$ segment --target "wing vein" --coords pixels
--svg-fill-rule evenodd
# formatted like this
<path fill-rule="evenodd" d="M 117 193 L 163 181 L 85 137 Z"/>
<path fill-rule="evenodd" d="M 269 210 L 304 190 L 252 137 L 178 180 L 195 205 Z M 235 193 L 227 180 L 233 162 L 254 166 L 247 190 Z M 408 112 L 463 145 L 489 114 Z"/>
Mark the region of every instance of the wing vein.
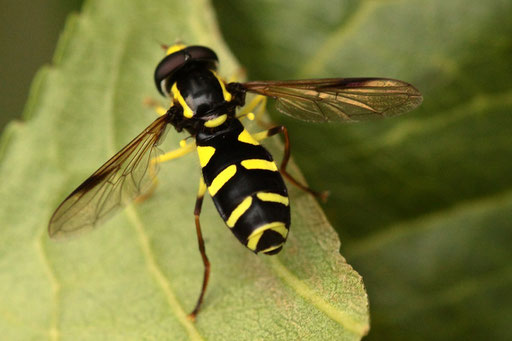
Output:
<path fill-rule="evenodd" d="M 288 115 L 302 120 L 322 122 L 329 121 L 338 121 L 351 122 L 376 119 L 399 115 L 414 109 L 422 102 L 422 97 L 419 91 L 410 84 L 399 80 L 380 78 L 331 78 L 329 79 L 321 79 L 286 81 L 250 82 L 241 84 L 249 91 L 274 98 L 277 102 L 276 106 L 278 110 Z"/>
<path fill-rule="evenodd" d="M 144 193 L 152 182 L 151 175 L 147 172 L 151 159 L 159 153 L 157 146 L 163 134 L 168 123 L 168 117 L 165 115 L 158 118 L 140 134 L 102 166 L 71 193 L 56 210 L 50 221 L 49 228 L 49 234 L 53 237 L 64 236 L 75 232 L 94 228 L 109 217 L 118 209 Z"/>

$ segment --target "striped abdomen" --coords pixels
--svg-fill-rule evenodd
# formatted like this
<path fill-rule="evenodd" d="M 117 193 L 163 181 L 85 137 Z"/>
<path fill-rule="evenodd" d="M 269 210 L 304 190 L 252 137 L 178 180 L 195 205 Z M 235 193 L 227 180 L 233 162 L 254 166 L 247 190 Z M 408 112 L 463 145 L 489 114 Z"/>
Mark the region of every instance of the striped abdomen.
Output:
<path fill-rule="evenodd" d="M 279 252 L 287 238 L 290 222 L 290 213 L 288 195 L 284 182 L 272 157 L 244 128 L 238 120 L 234 119 L 224 124 L 226 128 L 212 133 L 202 132 L 196 136 L 197 147 L 205 183 L 217 209 L 225 222 L 239 240 L 250 249 L 256 253 L 261 252 L 268 254 L 274 254 Z"/>

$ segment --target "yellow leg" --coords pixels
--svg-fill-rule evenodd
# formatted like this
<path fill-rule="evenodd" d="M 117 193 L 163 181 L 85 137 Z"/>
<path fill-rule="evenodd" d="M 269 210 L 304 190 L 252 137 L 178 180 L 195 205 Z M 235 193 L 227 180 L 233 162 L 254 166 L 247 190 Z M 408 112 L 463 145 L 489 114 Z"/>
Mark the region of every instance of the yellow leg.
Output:
<path fill-rule="evenodd" d="M 193 151 L 195 147 L 195 143 L 186 143 L 183 139 L 180 143 L 181 147 L 171 151 L 167 152 L 152 159 L 149 164 L 149 175 L 151 179 L 151 186 L 147 192 L 141 195 L 134 200 L 137 202 L 141 202 L 145 200 L 151 196 L 156 188 L 158 183 L 158 179 L 156 175 L 157 171 L 157 165 L 161 163 L 176 159 L 181 157 Z"/>
<path fill-rule="evenodd" d="M 273 134 L 271 135 L 270 129 L 268 130 L 262 131 L 257 133 L 251 134 L 254 139 L 259 142 L 273 135 Z"/>
<path fill-rule="evenodd" d="M 272 125 L 262 119 L 264 113 L 266 108 L 267 98 L 266 96 L 258 95 L 253 99 L 237 114 L 237 118 L 241 118 L 246 117 L 250 120 L 254 120 L 260 126 L 268 129 L 272 127 Z"/>
<path fill-rule="evenodd" d="M 261 115 L 264 113 L 266 105 L 267 100 L 266 96 L 258 95 L 247 104 L 242 109 L 239 113 L 238 112 L 236 117 L 239 118 L 253 114 L 255 117 L 251 118 L 249 117 L 251 120 L 257 118 L 261 118 Z M 258 107 L 255 116 L 253 112 L 256 107 Z"/>
<path fill-rule="evenodd" d="M 157 164 L 165 162 L 179 158 L 193 151 L 195 147 L 195 142 L 187 143 L 183 140 L 181 140 L 180 143 L 180 148 L 170 151 L 156 157 L 151 160 L 151 164 Z"/>

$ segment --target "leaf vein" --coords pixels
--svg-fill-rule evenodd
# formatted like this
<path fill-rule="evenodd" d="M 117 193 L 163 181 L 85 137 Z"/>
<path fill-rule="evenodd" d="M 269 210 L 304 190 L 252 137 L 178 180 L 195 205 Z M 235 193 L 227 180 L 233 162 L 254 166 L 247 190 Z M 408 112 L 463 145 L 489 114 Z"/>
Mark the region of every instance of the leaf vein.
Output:
<path fill-rule="evenodd" d="M 482 274 L 478 277 L 473 277 L 469 279 L 462 280 L 450 286 L 445 288 L 436 295 L 425 296 L 425 300 L 420 304 L 412 305 L 409 310 L 403 310 L 402 313 L 407 315 L 416 314 L 430 310 L 437 309 L 442 306 L 455 305 L 453 306 L 460 305 L 459 302 L 465 300 L 474 298 L 475 296 L 483 291 L 487 292 L 490 289 L 501 287 L 509 287 L 512 282 L 512 266 L 497 269 L 491 273 L 487 274 Z"/>
<path fill-rule="evenodd" d="M 316 49 L 316 54 L 309 58 L 309 62 L 304 65 L 299 71 L 297 75 L 298 78 L 302 78 L 314 74 L 320 74 L 321 69 L 326 63 L 328 59 L 332 56 L 332 52 L 336 46 L 340 46 L 343 40 L 350 36 L 351 31 L 358 27 L 363 19 L 367 17 L 370 13 L 379 3 L 364 1 L 366 2 L 360 2 L 359 5 L 349 18 L 343 22 L 340 26 L 329 35 L 321 46 Z"/>
<path fill-rule="evenodd" d="M 349 246 L 345 248 L 345 253 L 351 258 L 363 256 L 375 249 L 381 248 L 386 244 L 408 235 L 421 231 L 440 228 L 444 228 L 447 226 L 440 224 L 432 224 L 433 221 L 441 220 L 459 215 L 462 212 L 478 212 L 490 209 L 495 209 L 500 206 L 512 203 L 512 188 L 508 190 L 471 200 L 433 212 L 411 219 L 394 223 L 380 231 L 361 239 L 357 241 L 353 241 Z"/>
<path fill-rule="evenodd" d="M 357 335 L 362 336 L 366 335 L 368 332 L 368 325 L 365 323 L 361 323 L 357 321 L 344 311 L 336 308 L 323 299 L 308 286 L 304 282 L 300 280 L 290 271 L 286 267 L 277 257 L 273 257 L 270 261 L 272 267 L 279 277 L 291 288 L 299 295 L 308 301 L 314 306 L 334 321 L 338 323 L 347 330 Z"/>
<path fill-rule="evenodd" d="M 158 263 L 152 250 L 149 238 L 145 231 L 144 225 L 138 216 L 133 205 L 126 206 L 126 213 L 136 231 L 149 273 L 151 274 L 156 282 L 163 292 L 167 302 L 172 311 L 188 333 L 191 340 L 200 340 L 204 339 L 200 335 L 192 322 L 188 318 L 173 292 L 170 283 L 163 273 Z M 111 76 L 109 88 L 111 91 L 107 98 L 109 108 L 107 112 L 113 113 L 108 117 L 112 117 L 115 112 L 115 100 L 119 86 L 116 86 L 119 80 L 120 71 L 122 63 L 125 57 L 126 49 L 126 39 L 131 36 L 127 31 L 119 41 L 120 49 L 116 55 L 116 66 Z M 111 155 L 116 151 L 114 139 L 115 133 L 115 127 L 114 120 L 111 118 L 108 140 L 108 145 Z"/>
<path fill-rule="evenodd" d="M 473 116 L 478 115 L 492 108 L 504 105 L 512 105 L 512 91 L 509 90 L 498 94 L 477 94 L 467 101 L 459 105 L 450 108 L 436 114 L 436 117 L 430 118 L 427 121 L 418 119 L 413 121 L 407 120 L 395 125 L 382 136 L 377 138 L 381 141 L 377 143 L 373 141 L 367 143 L 368 147 L 379 148 L 395 145 L 402 143 L 406 139 L 420 133 L 431 131 L 445 127 L 456 122 L 461 119 L 467 119 L 468 116 Z"/>
<path fill-rule="evenodd" d="M 60 338 L 59 324 L 60 306 L 60 293 L 61 285 L 53 269 L 50 261 L 44 247 L 43 238 L 46 238 L 46 229 L 41 229 L 41 232 L 39 236 L 35 241 L 35 246 L 36 250 L 40 257 L 43 264 L 44 269 L 50 281 L 51 285 L 51 289 L 53 297 L 53 305 L 51 314 L 50 325 L 48 332 L 50 340 L 54 341 L 58 341 Z"/>
<path fill-rule="evenodd" d="M 192 321 L 188 320 L 187 315 L 179 303 L 170 285 L 170 282 L 164 274 L 159 265 L 152 250 L 148 235 L 146 234 L 144 226 L 142 222 L 138 216 L 134 207 L 131 205 L 126 208 L 126 212 L 132 224 L 135 228 L 148 269 L 150 273 L 162 290 L 166 298 L 168 304 L 173 312 L 189 334 L 191 340 L 203 340 L 197 329 Z"/>

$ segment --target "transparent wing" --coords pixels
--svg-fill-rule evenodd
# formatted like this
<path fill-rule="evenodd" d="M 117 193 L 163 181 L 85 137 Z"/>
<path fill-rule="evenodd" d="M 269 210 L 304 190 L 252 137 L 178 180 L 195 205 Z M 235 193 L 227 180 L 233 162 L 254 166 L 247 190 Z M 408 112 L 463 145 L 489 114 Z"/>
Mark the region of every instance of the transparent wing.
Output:
<path fill-rule="evenodd" d="M 151 159 L 159 153 L 157 146 L 163 136 L 167 126 L 167 114 L 158 118 L 141 133 L 72 192 L 60 205 L 54 213 L 50 221 L 48 228 L 49 235 L 53 238 L 58 238 L 66 236 L 78 231 L 82 231 L 94 228 L 109 217 L 118 209 L 146 191 L 150 186 L 153 180 L 153 174 L 149 175 L 149 167 Z"/>
<path fill-rule="evenodd" d="M 321 79 L 286 81 L 261 81 L 249 82 L 241 84 L 249 91 L 277 99 L 276 108 L 283 113 L 301 120 L 318 122 L 333 121 L 360 121 L 376 119 L 399 115 L 412 110 L 422 103 L 421 93 L 411 84 L 399 80 L 380 78 L 334 78 L 330 79 Z"/>

